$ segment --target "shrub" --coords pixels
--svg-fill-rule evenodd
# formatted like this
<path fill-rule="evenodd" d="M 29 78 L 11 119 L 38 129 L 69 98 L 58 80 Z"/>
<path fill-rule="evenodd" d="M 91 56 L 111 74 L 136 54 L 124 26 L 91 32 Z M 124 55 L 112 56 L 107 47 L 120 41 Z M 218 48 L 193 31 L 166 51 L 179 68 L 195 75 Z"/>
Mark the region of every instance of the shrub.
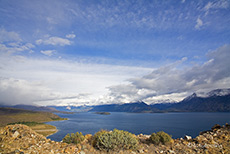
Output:
<path fill-rule="evenodd" d="M 109 132 L 104 130 L 98 132 L 94 135 L 93 140 L 93 145 L 97 148 L 101 150 L 104 149 L 108 151 L 111 150 L 127 149 L 125 150 L 132 149 L 136 149 L 138 144 L 138 140 L 135 135 L 130 133 L 126 131 L 114 129 L 114 130 Z"/>
<path fill-rule="evenodd" d="M 74 134 L 75 133 L 68 134 L 63 138 L 63 142 L 70 144 L 71 143 L 78 144 L 82 142 L 85 138 L 83 134 L 80 132 L 81 133 L 77 132 Z"/>
<path fill-rule="evenodd" d="M 157 134 L 160 138 L 161 143 L 165 144 L 169 143 L 172 139 L 170 135 L 162 131 L 158 132 Z"/>
<path fill-rule="evenodd" d="M 160 139 L 159 135 L 155 134 L 156 133 L 152 133 L 150 137 L 150 141 L 154 144 L 159 144 L 160 143 Z"/>
<path fill-rule="evenodd" d="M 33 122 L 27 122 L 24 121 L 20 122 L 8 123 L 7 125 L 21 124 L 23 124 L 29 126 L 34 126 L 40 124 L 38 125 L 43 124 L 45 123 L 40 123 L 32 121 Z"/>
<path fill-rule="evenodd" d="M 152 134 L 150 137 L 150 141 L 155 144 L 159 144 L 160 143 L 165 144 L 169 143 L 172 139 L 170 135 L 162 131 L 158 132 L 157 134 L 153 133 Z"/>

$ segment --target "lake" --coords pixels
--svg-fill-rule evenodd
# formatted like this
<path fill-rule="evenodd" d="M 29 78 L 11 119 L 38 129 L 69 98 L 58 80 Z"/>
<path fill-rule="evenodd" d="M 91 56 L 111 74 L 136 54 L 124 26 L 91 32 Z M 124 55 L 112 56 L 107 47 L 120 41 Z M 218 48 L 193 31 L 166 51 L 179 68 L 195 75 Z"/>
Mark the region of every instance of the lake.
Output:
<path fill-rule="evenodd" d="M 61 117 L 70 119 L 63 121 L 54 121 L 46 123 L 56 126 L 59 131 L 56 133 L 48 137 L 46 137 L 56 141 L 61 141 L 67 133 L 81 132 L 85 135 L 86 134 L 94 134 L 102 129 L 111 130 L 115 128 L 122 130 L 125 130 L 137 135 L 142 133 L 143 134 L 151 134 L 154 132 L 163 131 L 169 134 L 174 138 L 180 138 L 185 136 L 183 135 L 189 135 L 195 138 L 201 131 L 210 130 L 213 125 L 218 124 L 223 125 L 226 123 L 230 123 L 230 113 L 208 113 L 204 112 L 200 113 L 194 112 L 196 113 L 133 113 L 117 112 L 113 112 L 109 115 L 103 115 L 97 114 L 90 112 L 86 112 L 82 113 L 68 114 L 64 114 L 56 113 Z"/>

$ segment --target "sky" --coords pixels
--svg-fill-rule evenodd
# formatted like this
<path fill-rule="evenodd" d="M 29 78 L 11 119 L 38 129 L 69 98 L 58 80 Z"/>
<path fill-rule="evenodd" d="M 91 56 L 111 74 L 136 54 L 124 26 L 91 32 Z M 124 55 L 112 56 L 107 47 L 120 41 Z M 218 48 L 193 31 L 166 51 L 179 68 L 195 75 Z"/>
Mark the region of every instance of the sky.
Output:
<path fill-rule="evenodd" d="M 9 105 L 23 104 L 36 105 L 88 105 L 118 103 L 127 103 L 139 101 L 143 101 L 149 104 L 172 102 L 177 102 L 190 95 L 194 92 L 201 93 L 220 88 L 230 88 L 230 0 L 124 0 L 36 0 L 0 0 L 0 104 Z"/>

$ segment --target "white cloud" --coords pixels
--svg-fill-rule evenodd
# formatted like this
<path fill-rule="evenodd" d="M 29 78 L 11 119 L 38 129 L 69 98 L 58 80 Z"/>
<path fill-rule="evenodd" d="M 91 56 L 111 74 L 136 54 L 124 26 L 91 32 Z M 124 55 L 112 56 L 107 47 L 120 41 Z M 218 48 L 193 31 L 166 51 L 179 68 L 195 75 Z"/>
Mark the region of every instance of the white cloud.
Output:
<path fill-rule="evenodd" d="M 21 56 L 3 55 L 5 56 L 0 56 L 0 77 L 2 83 L 7 83 L 7 87 L 2 84 L 0 85 L 0 89 L 2 93 L 0 97 L 0 103 L 10 103 L 14 104 L 19 103 L 34 103 L 40 105 L 53 104 L 57 105 L 58 104 L 87 104 L 91 103 L 91 105 L 95 103 L 98 97 L 105 95 L 108 91 L 107 87 L 121 83 L 125 83 L 127 79 L 133 76 L 137 76 L 151 71 L 147 68 L 107 65 L 91 63 L 84 63 L 76 61 L 54 60 L 46 59 L 48 60 L 26 58 Z M 18 93 L 15 91 L 21 91 Z"/>
<path fill-rule="evenodd" d="M 204 6 L 203 10 L 207 13 L 204 14 L 207 15 L 211 9 L 227 9 L 229 6 L 229 1 L 227 0 L 217 0 L 219 1 L 209 2 Z"/>
<path fill-rule="evenodd" d="M 203 26 L 203 22 L 200 18 L 199 16 L 196 21 L 195 29 L 199 29 L 198 30 Z"/>
<path fill-rule="evenodd" d="M 134 78 L 130 79 L 130 84 L 113 86 L 109 88 L 110 92 L 109 96 L 106 96 L 106 98 L 110 98 L 111 102 L 126 103 L 127 101 L 131 102 L 141 100 L 145 101 L 148 103 L 154 103 L 175 101 L 179 101 L 188 95 L 194 92 L 209 91 L 218 88 L 230 88 L 230 60 L 229 62 L 230 54 L 230 45 L 226 45 L 214 51 L 209 53 L 208 56 L 209 60 L 202 65 L 196 65 L 189 68 L 179 69 L 177 68 L 186 58 L 167 66 L 158 68 L 151 73 L 142 77 Z"/>
<path fill-rule="evenodd" d="M 30 43 L 23 44 L 11 43 L 9 45 L 1 44 L 0 45 L 0 52 L 4 52 L 10 54 L 11 54 L 24 51 L 29 51 L 29 53 L 32 53 L 33 52 L 32 48 L 36 47 L 32 44 Z"/>
<path fill-rule="evenodd" d="M 19 35 L 19 34 L 13 31 L 6 31 L 5 29 L 1 28 L 0 29 L 0 43 L 7 42 L 13 42 L 11 41 L 17 42 L 21 42 L 22 40 Z"/>
<path fill-rule="evenodd" d="M 1 56 L 0 59 L 0 78 L 0 102 L 5 103 L 33 103 L 42 105 L 51 104 L 85 104 L 106 103 L 127 103 L 142 100 L 148 103 L 153 103 L 179 101 L 188 95 L 194 92 L 207 91 L 218 88 L 230 88 L 230 64 L 229 59 L 230 45 L 226 45 L 208 54 L 208 61 L 201 65 L 197 65 L 189 67 L 180 67 L 187 58 L 185 57 L 169 65 L 155 69 L 150 73 L 150 68 L 145 68 L 122 66 L 106 65 L 91 63 L 86 63 L 61 60 L 50 60 L 32 59 L 20 56 Z M 148 74 L 143 76 L 140 74 Z"/>
<path fill-rule="evenodd" d="M 47 93 L 49 90 L 46 88 L 42 87 L 39 83 L 33 82 L 29 82 L 25 80 L 10 78 L 0 78 L 0 99 L 1 97 L 0 103 L 7 104 L 5 105 L 13 104 L 11 105 L 20 104 L 32 104 L 34 101 L 42 99 Z"/>
<path fill-rule="evenodd" d="M 205 11 L 209 11 L 211 9 L 225 9 L 229 7 L 229 1 L 227 0 L 219 0 L 215 2 L 209 2 L 205 5 L 204 9 Z"/>
<path fill-rule="evenodd" d="M 33 52 L 32 48 L 36 47 L 33 44 L 29 43 L 23 43 L 21 38 L 20 38 L 19 34 L 13 31 L 6 31 L 5 29 L 1 28 L 0 31 L 0 52 L 11 54 L 24 51 L 29 51 L 29 53 Z"/>
<path fill-rule="evenodd" d="M 41 50 L 40 52 L 45 55 L 48 56 L 52 56 L 56 51 L 57 50 Z"/>
<path fill-rule="evenodd" d="M 70 40 L 58 37 L 50 37 L 47 39 L 42 39 L 36 40 L 36 44 L 38 45 L 42 44 L 49 45 L 55 45 L 53 46 L 58 45 L 63 46 L 67 45 L 71 45 L 71 41 Z"/>
<path fill-rule="evenodd" d="M 67 35 L 66 36 L 66 37 L 72 39 L 76 37 L 76 35 L 74 34 L 69 34 Z"/>
<path fill-rule="evenodd" d="M 90 98 L 88 94 L 83 94 L 65 93 L 61 93 L 54 91 L 49 88 L 45 86 L 40 82 L 34 81 L 27 81 L 22 79 L 6 78 L 0 78 L 0 104 L 9 105 L 23 104 L 27 104 L 32 105 L 30 104 L 39 105 L 45 105 L 56 104 L 56 105 L 61 103 L 63 104 L 70 105 L 71 101 L 72 102 L 74 103 L 71 105 L 76 105 L 76 102 L 83 103 L 82 106 L 84 103 L 88 103 L 89 99 Z"/>

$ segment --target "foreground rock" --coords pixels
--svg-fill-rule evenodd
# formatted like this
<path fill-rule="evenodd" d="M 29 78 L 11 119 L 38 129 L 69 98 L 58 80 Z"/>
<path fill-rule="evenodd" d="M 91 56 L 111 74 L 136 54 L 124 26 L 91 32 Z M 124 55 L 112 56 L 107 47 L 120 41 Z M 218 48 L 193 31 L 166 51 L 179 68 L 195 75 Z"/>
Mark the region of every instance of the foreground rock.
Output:
<path fill-rule="evenodd" d="M 65 143 L 57 142 L 49 140 L 51 139 L 47 139 L 44 136 L 37 133 L 28 127 L 29 126 L 23 125 L 18 124 L 16 125 L 10 125 L 5 127 L 5 128 L 0 130 L 0 153 L 42 153 L 46 154 L 51 153 L 76 153 L 78 152 L 78 148 L 74 145 L 69 145 Z"/>
<path fill-rule="evenodd" d="M 38 134 L 25 125 L 10 125 L 0 130 L 0 153 L 42 153 L 46 154 L 51 153 L 63 153 L 94 154 L 99 154 L 108 153 L 115 154 L 119 153 L 121 154 L 126 153 L 130 154 L 147 153 L 152 154 L 165 153 L 169 154 L 188 153 L 219 153 L 226 154 L 230 153 L 230 125 L 227 124 L 224 126 L 215 125 L 211 131 L 202 132 L 200 135 L 193 139 L 188 137 L 184 139 L 178 139 L 172 140 L 169 144 L 165 145 L 154 145 L 149 142 L 149 135 L 143 135 L 141 134 L 137 136 L 140 142 L 137 150 L 131 151 L 130 150 L 124 151 L 102 151 L 95 149 L 92 145 L 92 135 L 86 135 L 85 138 L 86 138 L 84 142 L 78 145 L 70 144 L 59 142 L 52 141 L 39 134 Z"/>

